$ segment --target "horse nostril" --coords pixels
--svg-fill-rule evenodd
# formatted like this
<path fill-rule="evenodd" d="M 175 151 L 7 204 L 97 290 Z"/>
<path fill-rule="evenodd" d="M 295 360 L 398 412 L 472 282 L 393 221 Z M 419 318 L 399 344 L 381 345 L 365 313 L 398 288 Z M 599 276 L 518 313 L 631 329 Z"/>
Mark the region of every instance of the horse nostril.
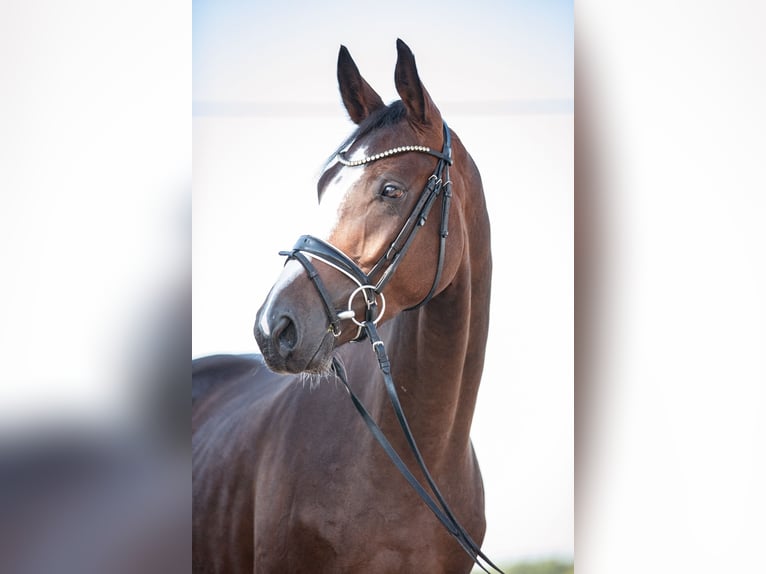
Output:
<path fill-rule="evenodd" d="M 297 330 L 293 321 L 288 316 L 282 316 L 278 321 L 273 331 L 273 338 L 276 343 L 281 355 L 285 356 L 294 349 L 297 343 Z"/>

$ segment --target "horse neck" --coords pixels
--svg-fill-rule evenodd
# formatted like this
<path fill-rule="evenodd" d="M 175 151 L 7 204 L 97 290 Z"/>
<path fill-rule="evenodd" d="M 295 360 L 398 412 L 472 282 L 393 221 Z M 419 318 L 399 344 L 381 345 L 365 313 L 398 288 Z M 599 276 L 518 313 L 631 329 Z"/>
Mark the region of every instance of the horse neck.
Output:
<path fill-rule="evenodd" d="M 489 225 L 480 181 L 473 185 L 479 189 L 471 200 L 473 211 L 469 214 L 463 213 L 464 221 L 470 221 L 470 230 L 466 232 L 462 264 L 448 287 L 419 310 L 402 313 L 392 323 L 388 346 L 394 378 L 401 401 L 414 435 L 427 460 L 449 460 L 469 451 L 470 429 L 483 367 L 488 328 L 491 273 L 491 258 L 489 244 Z"/>

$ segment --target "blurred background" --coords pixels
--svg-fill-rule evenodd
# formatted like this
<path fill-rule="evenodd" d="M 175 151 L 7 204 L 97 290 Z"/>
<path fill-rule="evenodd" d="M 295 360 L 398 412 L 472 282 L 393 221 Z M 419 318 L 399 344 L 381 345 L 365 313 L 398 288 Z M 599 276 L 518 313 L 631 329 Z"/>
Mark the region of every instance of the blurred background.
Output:
<path fill-rule="evenodd" d="M 766 6 L 741 1 L 701 4 L 693 1 L 628 3 L 577 1 L 575 169 L 575 341 L 576 499 L 577 565 L 586 572 L 743 572 L 762 569 L 766 522 L 766 244 L 766 138 L 766 68 L 763 64 L 766 42 L 762 27 Z"/>
<path fill-rule="evenodd" d="M 252 333 L 255 314 L 284 264 L 276 252 L 290 247 L 298 236 L 311 230 L 316 212 L 316 182 L 325 159 L 354 128 L 340 101 L 335 72 L 340 43 L 348 47 L 362 74 L 387 103 L 398 99 L 393 82 L 397 36 L 414 51 L 420 76 L 449 125 L 456 131 L 476 162 L 482 175 L 492 226 L 494 264 L 492 314 L 486 366 L 472 431 L 485 482 L 488 529 L 483 549 L 493 560 L 503 563 L 542 559 L 571 560 L 574 552 L 573 291 L 573 99 L 574 38 L 572 2 L 388 2 L 384 10 L 362 3 L 324 2 L 260 3 L 195 1 L 193 15 L 193 140 L 194 198 L 193 221 L 193 357 L 220 352 L 258 352 Z"/>
<path fill-rule="evenodd" d="M 120 7 L 90 0 L 10 2 L 0 4 L 0 373 L 0 572 L 11 574 L 65 573 L 73 574 L 189 572 L 190 566 L 189 412 L 191 137 L 191 12 L 185 3 L 134 2 Z"/>

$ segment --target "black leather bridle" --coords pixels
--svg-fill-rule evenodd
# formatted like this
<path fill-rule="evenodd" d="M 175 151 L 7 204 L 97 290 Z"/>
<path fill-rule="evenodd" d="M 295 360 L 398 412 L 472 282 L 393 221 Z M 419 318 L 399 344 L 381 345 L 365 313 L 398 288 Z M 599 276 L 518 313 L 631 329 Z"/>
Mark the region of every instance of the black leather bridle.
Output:
<path fill-rule="evenodd" d="M 299 261 L 305 269 L 320 295 L 329 321 L 329 330 L 337 337 L 341 332 L 341 320 L 350 319 L 359 327 L 355 341 L 364 337 L 362 322 L 356 320 L 352 307 L 353 299 L 358 292 L 363 292 L 366 304 L 365 322 L 373 321 L 376 325 L 384 313 L 385 301 L 382 291 L 398 267 L 420 228 L 424 225 L 435 201 L 441 194 L 442 200 L 439 251 L 434 280 L 428 294 L 417 304 L 406 310 L 413 310 L 427 303 L 434 295 L 442 274 L 452 192 L 449 177 L 449 167 L 452 163 L 451 138 L 448 126 L 444 122 L 444 144 L 441 152 L 422 146 L 402 146 L 358 160 L 346 160 L 344 151 L 338 154 L 338 160 L 345 166 L 359 166 L 401 153 L 423 153 L 434 156 L 439 160 L 433 173 L 429 178 L 417 202 L 394 240 L 367 274 L 348 256 L 330 243 L 311 235 L 302 235 L 290 251 L 281 251 L 280 255 Z M 341 272 L 358 285 L 350 297 L 348 308 L 340 311 L 336 310 L 318 273 L 306 254 L 323 262 Z M 382 307 L 378 313 L 377 298 L 382 300 Z"/>
<path fill-rule="evenodd" d="M 329 321 L 329 329 L 336 338 L 341 334 L 341 320 L 351 319 L 359 328 L 353 341 L 369 338 L 375 352 L 395 414 L 409 446 L 430 488 L 430 493 L 411 472 L 349 385 L 344 367 L 337 358 L 333 358 L 333 370 L 347 390 L 355 407 L 375 438 L 403 476 L 441 523 L 482 570 L 489 572 L 481 560 L 498 572 L 503 573 L 482 551 L 454 516 L 428 470 L 411 432 L 398 397 L 385 347 L 377 331 L 376 325 L 385 312 L 385 300 L 382 291 L 398 267 L 420 228 L 424 225 L 435 201 L 441 194 L 442 198 L 441 224 L 439 231 L 439 250 L 434 280 L 429 291 L 421 301 L 407 310 L 412 310 L 426 304 L 434 295 L 442 274 L 448 229 L 449 212 L 452 194 L 448 167 L 453 163 L 450 131 L 445 121 L 443 126 L 444 142 L 441 152 L 422 146 L 412 145 L 395 148 L 358 160 L 346 160 L 344 151 L 338 154 L 338 161 L 346 166 L 359 166 L 400 153 L 425 153 L 438 158 L 437 166 L 427 182 L 417 202 L 393 242 L 367 274 L 350 257 L 328 242 L 310 235 L 301 236 L 292 249 L 279 254 L 301 263 L 319 294 Z M 336 309 L 320 276 L 308 257 L 317 259 L 341 272 L 358 285 L 348 299 L 348 308 L 340 311 Z M 364 321 L 358 321 L 352 308 L 353 300 L 358 292 L 364 293 L 366 308 Z M 378 297 L 383 304 L 378 311 Z"/>

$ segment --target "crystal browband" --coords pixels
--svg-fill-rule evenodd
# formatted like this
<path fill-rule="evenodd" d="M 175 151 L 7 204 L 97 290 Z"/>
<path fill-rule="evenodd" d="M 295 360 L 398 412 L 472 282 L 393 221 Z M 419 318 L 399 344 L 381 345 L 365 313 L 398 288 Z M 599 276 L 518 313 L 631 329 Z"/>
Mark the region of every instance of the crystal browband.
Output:
<path fill-rule="evenodd" d="M 339 152 L 337 156 L 339 162 L 345 166 L 358 166 L 388 157 L 394 155 L 407 152 L 419 152 L 429 154 L 439 158 L 444 158 L 442 153 L 425 146 L 415 145 L 408 145 L 394 148 L 369 156 L 356 160 L 349 160 L 345 158 L 345 151 Z"/>

